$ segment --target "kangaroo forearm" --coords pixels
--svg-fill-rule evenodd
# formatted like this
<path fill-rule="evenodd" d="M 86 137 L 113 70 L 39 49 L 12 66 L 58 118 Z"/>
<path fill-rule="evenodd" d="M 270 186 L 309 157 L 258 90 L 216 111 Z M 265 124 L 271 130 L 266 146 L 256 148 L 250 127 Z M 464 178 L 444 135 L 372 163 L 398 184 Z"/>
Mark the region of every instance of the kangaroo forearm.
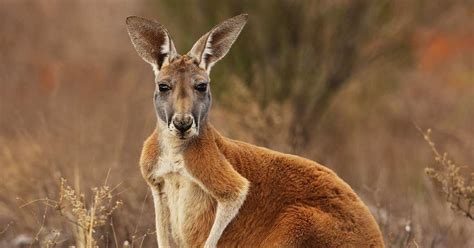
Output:
<path fill-rule="evenodd" d="M 205 244 L 205 248 L 210 248 L 216 246 L 224 230 L 237 214 L 246 198 L 249 187 L 249 181 L 237 172 L 218 149 L 214 141 L 211 133 L 205 133 L 207 138 L 196 141 L 198 144 L 189 147 L 184 156 L 187 171 L 198 184 L 217 201 L 217 207 L 214 222 Z M 202 154 L 202 149 L 208 152 Z M 196 147 L 200 147 L 201 150 L 196 150 Z"/>
<path fill-rule="evenodd" d="M 211 248 L 216 247 L 219 240 L 224 230 L 235 217 L 239 211 L 247 195 L 247 191 L 241 193 L 239 197 L 231 201 L 218 202 L 217 207 L 216 213 L 215 220 L 213 224 L 209 235 L 204 247 L 207 248 Z"/>
<path fill-rule="evenodd" d="M 156 232 L 158 246 L 161 248 L 165 248 L 170 247 L 169 242 L 169 211 L 164 200 L 165 200 L 158 189 L 152 188 L 152 193 L 154 201 L 155 209 Z"/>

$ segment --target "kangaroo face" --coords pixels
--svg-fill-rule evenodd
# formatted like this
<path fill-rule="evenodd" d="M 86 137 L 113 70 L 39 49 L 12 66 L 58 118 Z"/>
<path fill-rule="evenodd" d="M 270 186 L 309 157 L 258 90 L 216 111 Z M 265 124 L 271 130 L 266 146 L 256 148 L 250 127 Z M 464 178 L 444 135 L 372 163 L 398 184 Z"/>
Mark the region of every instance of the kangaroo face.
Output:
<path fill-rule="evenodd" d="M 179 55 L 166 28 L 157 22 L 134 16 L 128 17 L 126 21 L 128 33 L 137 52 L 145 61 L 151 65 L 155 74 L 156 89 L 154 95 L 155 108 L 160 128 L 172 135 L 184 140 L 199 135 L 199 129 L 206 120 L 211 103 L 210 81 L 209 74 L 212 66 L 225 56 L 247 22 L 247 14 L 242 14 L 227 20 L 216 26 L 198 40 L 186 55 Z"/>
<path fill-rule="evenodd" d="M 199 67 L 196 60 L 186 55 L 184 56 L 177 56 L 167 65 L 162 67 L 156 78 L 156 87 L 154 95 L 154 100 L 156 112 L 158 119 L 165 125 L 169 132 L 181 139 L 187 139 L 199 134 L 200 124 L 205 122 L 211 103 L 210 79 L 206 71 Z"/>

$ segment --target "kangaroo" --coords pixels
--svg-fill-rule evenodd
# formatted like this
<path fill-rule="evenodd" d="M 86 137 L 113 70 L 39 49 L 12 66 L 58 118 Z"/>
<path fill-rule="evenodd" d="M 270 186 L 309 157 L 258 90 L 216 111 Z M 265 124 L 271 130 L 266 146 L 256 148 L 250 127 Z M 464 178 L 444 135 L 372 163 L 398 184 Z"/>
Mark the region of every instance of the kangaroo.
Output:
<path fill-rule="evenodd" d="M 224 137 L 208 122 L 208 114 L 211 104 L 210 71 L 213 65 L 225 56 L 247 22 L 247 14 L 242 14 L 229 19 L 216 26 L 198 40 L 186 55 L 178 55 L 168 30 L 157 22 L 134 16 L 127 17 L 126 24 L 131 41 L 140 57 L 152 66 L 155 76 L 154 106 L 156 111 L 157 127 L 145 142 L 140 159 L 141 173 L 151 189 L 155 210 L 157 241 L 159 247 L 253 247 L 384 247 L 383 240 L 379 228 L 369 210 L 349 186 L 329 169 L 317 163 L 297 156 L 281 153 Z"/>

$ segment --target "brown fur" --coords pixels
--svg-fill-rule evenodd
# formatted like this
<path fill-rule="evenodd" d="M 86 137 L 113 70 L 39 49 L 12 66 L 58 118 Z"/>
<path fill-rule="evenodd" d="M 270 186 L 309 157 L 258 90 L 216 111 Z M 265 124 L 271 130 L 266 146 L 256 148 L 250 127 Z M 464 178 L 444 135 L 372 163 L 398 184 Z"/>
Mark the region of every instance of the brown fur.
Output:
<path fill-rule="evenodd" d="M 145 143 L 140 162 L 142 174 L 152 190 L 154 201 L 158 244 L 167 247 L 171 238 L 180 247 L 203 247 L 207 248 L 222 247 L 384 247 L 378 226 L 367 208 L 347 184 L 340 179 L 330 170 L 312 161 L 295 156 L 280 153 L 223 137 L 206 121 L 211 102 L 211 94 L 209 88 L 209 74 L 212 66 L 226 55 L 247 21 L 247 15 L 243 14 L 226 20 L 201 37 L 188 54 L 183 56 L 178 54 L 167 31 L 161 24 L 138 17 L 127 17 L 128 31 L 138 54 L 153 67 L 156 76 L 155 107 L 158 119 L 157 128 Z"/>
<path fill-rule="evenodd" d="M 184 152 L 185 167 L 202 185 L 196 184 L 210 203 L 207 210 L 199 214 L 201 218 L 195 218 L 186 241 L 194 247 L 202 247 L 208 235 L 214 218 L 217 201 L 233 200 L 242 191 L 249 187 L 248 195 L 238 214 L 224 231 L 218 243 L 218 247 L 384 247 L 383 242 L 378 226 L 367 208 L 347 184 L 340 179 L 331 170 L 312 161 L 296 156 L 281 153 L 223 137 L 208 123 L 202 130 L 202 134 L 190 142 Z M 144 177 L 150 185 L 157 186 L 157 182 L 152 180 L 150 174 L 156 164 L 159 156 L 158 131 L 155 131 L 145 142 L 140 161 L 141 169 Z"/>

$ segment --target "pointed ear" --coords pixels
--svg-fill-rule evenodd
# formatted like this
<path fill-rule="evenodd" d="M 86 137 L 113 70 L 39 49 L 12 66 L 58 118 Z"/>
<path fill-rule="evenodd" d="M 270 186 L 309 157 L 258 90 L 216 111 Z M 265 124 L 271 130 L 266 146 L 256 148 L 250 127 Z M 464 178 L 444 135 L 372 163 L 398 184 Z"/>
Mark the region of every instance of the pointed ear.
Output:
<path fill-rule="evenodd" d="M 225 56 L 247 22 L 248 16 L 247 14 L 242 14 L 227 20 L 216 26 L 209 32 L 199 39 L 188 53 L 188 56 L 193 57 L 198 63 L 200 67 L 204 69 L 209 73 L 211 68 L 214 64 Z"/>
<path fill-rule="evenodd" d="M 168 32 L 164 26 L 155 21 L 148 20 L 137 16 L 131 16 L 126 19 L 127 29 L 132 42 L 137 52 L 143 60 L 152 65 L 156 75 L 162 67 L 173 60 L 178 55 L 171 38 Z"/>

